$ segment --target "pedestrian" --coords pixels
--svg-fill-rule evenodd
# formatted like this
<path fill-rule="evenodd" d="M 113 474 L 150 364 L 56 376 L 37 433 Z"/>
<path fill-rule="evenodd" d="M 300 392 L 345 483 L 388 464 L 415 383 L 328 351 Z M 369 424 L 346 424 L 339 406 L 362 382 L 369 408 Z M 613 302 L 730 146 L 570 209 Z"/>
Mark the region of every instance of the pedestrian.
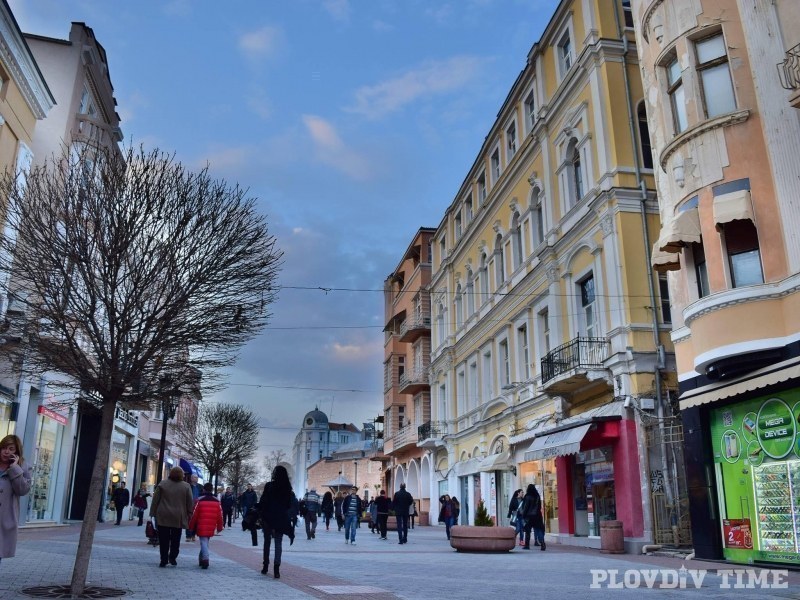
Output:
<path fill-rule="evenodd" d="M 31 476 L 29 467 L 23 456 L 23 448 L 21 440 L 14 434 L 3 437 L 0 443 L 0 559 L 15 556 L 17 540 L 19 519 L 19 498 L 28 494 L 31 486 Z"/>
<path fill-rule="evenodd" d="M 399 540 L 399 544 L 403 544 L 407 543 L 408 529 L 408 524 L 411 508 L 414 503 L 413 497 L 406 489 L 406 483 L 401 483 L 400 488 L 395 494 L 392 501 L 392 505 L 395 512 Z"/>
<path fill-rule="evenodd" d="M 357 494 L 357 487 L 353 486 L 349 495 L 344 498 L 342 504 L 342 512 L 344 516 L 345 542 L 355 545 L 356 530 L 359 519 L 363 509 L 363 505 L 361 499 Z"/>
<path fill-rule="evenodd" d="M 453 496 L 451 499 L 451 503 L 453 507 L 453 523 L 454 525 L 458 524 L 459 520 L 460 510 L 460 504 L 457 498 Z"/>
<path fill-rule="evenodd" d="M 519 509 L 523 496 L 523 490 L 518 488 L 514 493 L 509 503 L 507 518 L 511 519 L 511 524 L 515 526 L 515 535 L 519 535 L 519 545 L 524 546 L 524 521 L 519 513 Z"/>
<path fill-rule="evenodd" d="M 112 491 L 112 500 L 114 504 L 116 512 L 116 520 L 115 525 L 120 526 L 124 510 L 130 503 L 130 492 L 126 489 L 126 485 L 123 480 L 118 487 Z"/>
<path fill-rule="evenodd" d="M 213 493 L 213 484 L 208 482 L 203 485 L 203 494 L 199 497 L 189 523 L 189 527 L 200 539 L 199 566 L 203 569 L 209 568 L 209 547 L 210 539 L 216 533 L 220 533 L 224 527 L 222 508 L 220 502 Z"/>
<path fill-rule="evenodd" d="M 539 542 L 540 550 L 546 550 L 546 545 L 544 539 L 544 524 L 542 512 L 542 505 L 541 498 L 534 484 L 529 484 L 526 489 L 526 493 L 523 499 L 519 512 L 521 512 L 525 522 L 524 528 L 525 536 L 525 542 L 524 549 L 530 549 L 531 528 L 533 530 L 536 542 Z"/>
<path fill-rule="evenodd" d="M 415 528 L 415 520 L 418 515 L 416 500 L 412 505 L 410 509 L 409 518 L 410 524 L 410 528 L 413 529 Z"/>
<path fill-rule="evenodd" d="M 338 490 L 336 496 L 334 499 L 334 513 L 338 528 L 338 531 L 341 531 L 344 525 L 344 516 L 342 510 L 342 504 L 345 497 L 341 490 Z"/>
<path fill-rule="evenodd" d="M 304 497 L 304 507 L 305 511 L 304 516 L 307 539 L 310 540 L 315 538 L 315 532 L 317 524 L 317 518 L 321 511 L 321 504 L 319 495 L 316 492 L 316 488 L 312 488 Z"/>
<path fill-rule="evenodd" d="M 368 505 L 368 512 L 370 516 L 370 525 L 371 533 L 375 534 L 377 526 L 377 507 L 375 504 L 375 499 L 373 498 Z"/>
<path fill-rule="evenodd" d="M 247 484 L 246 489 L 242 494 L 240 498 L 240 501 L 242 517 L 246 517 L 247 511 L 251 508 L 256 505 L 258 501 L 258 497 L 251 484 Z"/>
<path fill-rule="evenodd" d="M 190 485 L 184 479 L 184 474 L 182 468 L 177 466 L 170 470 L 168 478 L 163 480 L 156 486 L 150 509 L 150 517 L 155 517 L 160 547 L 160 567 L 165 567 L 168 563 L 176 567 L 176 559 L 179 553 L 182 530 L 188 528 L 190 516 L 194 507 L 194 502 Z"/>
<path fill-rule="evenodd" d="M 326 528 L 326 531 L 330 529 L 330 522 L 333 515 L 334 509 L 334 505 L 333 496 L 331 491 L 328 491 L 324 494 L 321 505 L 321 510 L 324 520 Z"/>
<path fill-rule="evenodd" d="M 288 535 L 291 545 L 294 540 L 294 528 L 292 524 L 293 506 L 297 501 L 292 489 L 287 470 L 284 466 L 278 465 L 273 468 L 270 482 L 266 483 L 258 505 L 258 509 L 261 516 L 264 538 L 263 565 L 260 573 L 266 576 L 268 572 L 271 541 L 274 540 L 274 579 L 280 578 L 280 571 L 283 535 Z"/>
<path fill-rule="evenodd" d="M 142 526 L 143 524 L 144 513 L 148 506 L 147 499 L 150 495 L 146 490 L 143 484 L 137 492 L 137 493 L 133 500 L 133 506 L 137 509 L 138 522 L 138 526 Z"/>
<path fill-rule="evenodd" d="M 451 538 L 451 527 L 455 524 L 454 511 L 452 500 L 448 494 L 444 494 L 439 498 L 440 506 L 438 521 L 444 523 L 446 530 L 446 536 L 449 541 Z"/>
<path fill-rule="evenodd" d="M 377 513 L 378 528 L 380 535 L 380 539 L 385 540 L 387 539 L 387 524 L 390 507 L 390 502 L 386 494 L 385 490 L 381 490 L 379 495 L 375 500 L 376 511 Z"/>
<path fill-rule="evenodd" d="M 226 487 L 225 491 L 222 495 L 220 501 L 223 514 L 223 521 L 227 523 L 228 528 L 232 527 L 233 514 L 236 502 L 236 499 L 230 487 Z"/>
<path fill-rule="evenodd" d="M 192 492 L 193 502 L 196 503 L 203 492 L 203 488 L 201 484 L 199 484 L 197 475 L 193 473 L 189 478 L 190 482 L 189 484 Z M 190 529 L 186 529 L 186 540 L 187 542 L 191 541 L 192 542 L 196 541 L 196 533 Z"/>

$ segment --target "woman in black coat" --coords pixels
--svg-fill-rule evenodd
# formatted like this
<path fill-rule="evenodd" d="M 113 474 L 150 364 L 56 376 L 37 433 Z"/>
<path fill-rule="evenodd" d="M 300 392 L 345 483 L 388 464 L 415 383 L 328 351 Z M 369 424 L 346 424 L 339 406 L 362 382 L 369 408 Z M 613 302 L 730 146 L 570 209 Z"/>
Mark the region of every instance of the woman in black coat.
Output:
<path fill-rule="evenodd" d="M 542 551 L 546 550 L 546 545 L 544 539 L 544 526 L 541 497 L 533 484 L 528 485 L 519 511 L 525 519 L 525 544 L 524 549 L 530 549 L 531 528 L 534 532 L 535 539 L 539 544 Z"/>
<path fill-rule="evenodd" d="M 274 567 L 274 578 L 280 578 L 280 569 L 282 550 L 282 539 L 284 534 L 288 535 L 292 544 L 294 539 L 294 529 L 291 523 L 291 512 L 293 493 L 287 471 L 284 466 L 278 465 L 273 469 L 271 481 L 266 484 L 258 505 L 258 510 L 261 518 L 264 535 L 264 545 L 262 574 L 267 574 L 269 565 L 269 556 L 271 540 L 275 540 Z"/>
<path fill-rule="evenodd" d="M 321 509 L 324 519 L 326 527 L 326 531 L 330 529 L 330 523 L 333 516 L 334 510 L 334 504 L 332 492 L 328 491 L 324 494 L 321 505 Z"/>
<path fill-rule="evenodd" d="M 523 498 L 523 490 L 518 488 L 514 493 L 509 503 L 507 518 L 511 519 L 511 524 L 515 526 L 515 534 L 519 535 L 519 544 L 523 546 L 524 540 L 524 525 L 523 518 L 517 513 Z"/>

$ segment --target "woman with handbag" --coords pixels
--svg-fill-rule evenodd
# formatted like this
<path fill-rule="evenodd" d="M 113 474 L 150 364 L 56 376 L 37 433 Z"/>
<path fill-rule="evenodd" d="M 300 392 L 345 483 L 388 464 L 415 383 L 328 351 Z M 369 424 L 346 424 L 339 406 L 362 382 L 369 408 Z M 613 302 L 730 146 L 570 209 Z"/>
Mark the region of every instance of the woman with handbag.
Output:
<path fill-rule="evenodd" d="M 134 508 L 138 511 L 138 526 L 142 526 L 143 524 L 144 513 L 148 506 L 147 500 L 146 498 L 151 495 L 146 492 L 146 488 L 141 487 L 134 498 L 133 503 Z"/>
<path fill-rule="evenodd" d="M 286 468 L 278 464 L 272 471 L 271 481 L 266 484 L 258 504 L 258 512 L 260 513 L 264 535 L 263 567 L 260 574 L 268 574 L 271 540 L 275 541 L 274 562 L 274 579 L 280 578 L 280 570 L 283 535 L 289 535 L 290 545 L 294 540 L 294 528 L 291 522 L 292 500 L 294 496 Z"/>

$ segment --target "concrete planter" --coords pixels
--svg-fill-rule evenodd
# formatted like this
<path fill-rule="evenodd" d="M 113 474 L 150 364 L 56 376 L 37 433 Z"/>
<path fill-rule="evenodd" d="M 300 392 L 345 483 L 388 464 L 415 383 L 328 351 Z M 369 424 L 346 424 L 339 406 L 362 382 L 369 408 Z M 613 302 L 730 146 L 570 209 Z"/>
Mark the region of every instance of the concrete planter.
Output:
<path fill-rule="evenodd" d="M 454 526 L 451 529 L 451 547 L 460 552 L 507 552 L 513 550 L 516 545 L 515 529 L 511 527 Z"/>

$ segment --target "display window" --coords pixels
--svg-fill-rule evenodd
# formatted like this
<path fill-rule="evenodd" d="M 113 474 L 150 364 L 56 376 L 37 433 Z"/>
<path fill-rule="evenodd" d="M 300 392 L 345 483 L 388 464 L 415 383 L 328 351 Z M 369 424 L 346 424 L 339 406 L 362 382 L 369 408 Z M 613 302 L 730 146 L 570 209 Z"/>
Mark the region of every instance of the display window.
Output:
<path fill-rule="evenodd" d="M 792 390 L 712 410 L 710 432 L 718 484 L 717 489 L 723 528 L 723 553 L 727 559 L 737 562 L 751 563 L 757 561 L 797 563 L 800 559 L 800 425 L 800 390 Z"/>
<path fill-rule="evenodd" d="M 545 532 L 550 533 L 559 533 L 558 516 L 558 494 L 556 464 L 554 459 L 543 459 L 520 464 L 520 483 L 524 493 L 528 484 L 533 483 L 541 495 L 543 504 L 543 515 L 545 523 Z"/>
<path fill-rule="evenodd" d="M 573 484 L 576 530 L 576 535 L 599 536 L 600 521 L 616 520 L 616 503 L 613 458 L 613 452 L 610 446 L 578 453 L 575 458 L 573 473 Z"/>
<path fill-rule="evenodd" d="M 48 415 L 64 418 L 40 407 L 36 430 L 37 434 L 31 476 L 31 488 L 29 492 L 29 498 L 27 520 L 54 520 L 53 512 L 55 501 L 54 491 L 56 486 L 58 455 L 64 428 L 61 422 Z"/>

